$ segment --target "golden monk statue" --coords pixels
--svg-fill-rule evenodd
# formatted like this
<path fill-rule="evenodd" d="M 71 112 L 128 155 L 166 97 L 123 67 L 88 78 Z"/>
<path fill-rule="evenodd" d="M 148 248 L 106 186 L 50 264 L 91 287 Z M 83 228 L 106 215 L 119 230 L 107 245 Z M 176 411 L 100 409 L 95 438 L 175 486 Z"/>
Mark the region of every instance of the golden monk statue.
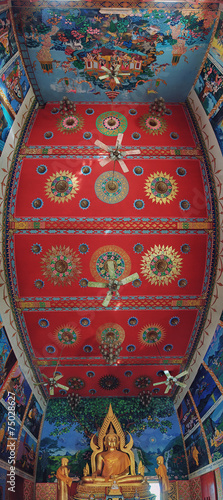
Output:
<path fill-rule="evenodd" d="M 72 478 L 69 477 L 69 473 L 70 471 L 67 466 L 68 464 L 68 459 L 64 456 L 61 460 L 61 465 L 58 469 L 56 475 L 56 476 L 58 480 L 58 493 L 57 500 L 68 500 L 68 486 L 70 487 L 72 483 Z"/>
<path fill-rule="evenodd" d="M 158 456 L 157 459 L 158 468 L 156 469 L 155 467 L 155 470 L 159 480 L 161 493 L 161 500 L 167 500 L 168 498 L 168 491 L 170 490 L 170 486 L 169 479 L 168 479 L 166 466 L 164 464 L 164 460 L 163 456 Z"/>
<path fill-rule="evenodd" d="M 149 486 L 144 477 L 144 468 L 141 463 L 138 471 L 138 475 L 135 474 L 135 463 L 134 454 L 132 450 L 133 442 L 131 435 L 128 443 L 125 443 L 125 436 L 120 424 L 113 412 L 110 404 L 109 410 L 104 420 L 98 436 L 94 435 L 91 440 L 90 446 L 93 451 L 91 457 L 91 476 L 89 466 L 86 465 L 84 469 L 84 474 L 77 489 L 76 499 L 87 499 L 90 493 L 100 496 L 105 494 L 105 488 L 110 487 L 115 481 L 122 491 L 124 498 L 133 498 L 136 490 L 139 494 L 140 498 L 149 499 L 155 498 L 149 491 Z"/>

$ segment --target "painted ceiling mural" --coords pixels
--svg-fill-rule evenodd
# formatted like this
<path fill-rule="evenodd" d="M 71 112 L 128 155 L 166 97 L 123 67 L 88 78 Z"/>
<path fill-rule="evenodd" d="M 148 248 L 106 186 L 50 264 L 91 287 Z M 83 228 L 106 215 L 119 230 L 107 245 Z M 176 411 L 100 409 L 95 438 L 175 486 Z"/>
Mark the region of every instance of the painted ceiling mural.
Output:
<path fill-rule="evenodd" d="M 29 71 L 44 102 L 60 100 L 66 92 L 75 101 L 86 100 L 107 101 L 115 98 L 119 101 L 135 100 L 146 101 L 158 93 L 168 101 L 183 102 L 192 86 L 210 41 L 215 20 L 217 5 L 213 4 L 205 9 L 200 5 L 195 10 L 186 4 L 168 4 L 168 9 L 160 8 L 158 3 L 148 9 L 133 8 L 128 10 L 128 15 L 117 13 L 112 14 L 105 9 L 87 8 L 65 8 L 61 5 L 58 9 L 48 6 L 41 8 L 34 2 L 23 9 L 19 8 L 15 17 L 18 27 L 19 40 L 24 57 L 30 59 Z M 112 74 L 116 75 L 115 79 L 110 78 Z M 25 36 L 25 45 L 22 41 Z"/>

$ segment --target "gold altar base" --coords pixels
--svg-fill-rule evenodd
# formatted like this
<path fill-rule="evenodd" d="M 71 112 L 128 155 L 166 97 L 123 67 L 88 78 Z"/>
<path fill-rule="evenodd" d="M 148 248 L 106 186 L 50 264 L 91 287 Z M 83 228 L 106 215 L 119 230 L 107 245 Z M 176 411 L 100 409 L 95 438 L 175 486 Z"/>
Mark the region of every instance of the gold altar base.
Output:
<path fill-rule="evenodd" d="M 75 496 L 75 500 L 89 500 L 89 493 L 95 495 L 95 499 L 105 498 L 109 492 L 113 482 L 113 480 L 108 481 L 102 484 L 97 484 L 93 483 L 88 485 L 80 483 L 77 488 L 77 491 Z M 149 485 L 145 479 L 142 483 L 130 484 L 118 484 L 121 492 L 125 499 L 133 499 L 136 493 L 140 499 L 150 500 L 154 500 L 155 496 L 149 491 Z"/>

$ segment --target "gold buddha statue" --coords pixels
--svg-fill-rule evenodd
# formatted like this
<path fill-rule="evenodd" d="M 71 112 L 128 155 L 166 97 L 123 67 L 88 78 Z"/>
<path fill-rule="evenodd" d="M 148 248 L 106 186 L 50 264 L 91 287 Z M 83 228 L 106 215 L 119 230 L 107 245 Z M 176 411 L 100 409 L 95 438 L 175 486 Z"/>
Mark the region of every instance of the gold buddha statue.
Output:
<path fill-rule="evenodd" d="M 125 498 L 129 498 L 134 497 L 136 490 L 141 498 L 154 498 L 149 491 L 149 486 L 144 477 L 144 467 L 140 461 L 138 468 L 138 475 L 135 474 L 135 463 L 134 454 L 132 450 L 133 442 L 132 436 L 130 435 L 129 443 L 125 444 L 125 436 L 120 424 L 113 412 L 110 404 L 109 409 L 99 432 L 98 437 L 94 434 L 91 440 L 90 446 L 93 451 L 91 457 L 91 468 L 92 472 L 91 476 L 89 466 L 87 463 L 84 469 L 84 474 L 77 489 L 77 493 L 75 498 L 80 499 L 88 498 L 89 494 L 94 494 L 99 497 L 104 495 L 106 487 L 111 486 L 114 481 L 121 487 L 122 493 Z"/>

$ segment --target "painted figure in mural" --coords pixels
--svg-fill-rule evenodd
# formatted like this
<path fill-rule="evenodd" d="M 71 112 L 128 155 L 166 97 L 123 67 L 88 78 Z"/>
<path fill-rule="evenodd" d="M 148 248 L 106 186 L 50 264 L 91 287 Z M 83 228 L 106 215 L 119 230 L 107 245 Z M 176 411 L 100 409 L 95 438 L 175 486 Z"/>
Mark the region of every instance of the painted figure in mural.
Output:
<path fill-rule="evenodd" d="M 168 479 L 166 466 L 164 464 L 164 459 L 162 456 L 158 456 L 157 459 L 158 468 L 156 469 L 155 470 L 159 480 L 160 484 L 161 496 L 161 500 L 167 500 L 168 498 L 168 491 L 170 490 L 170 486 L 169 479 Z"/>
<path fill-rule="evenodd" d="M 58 493 L 57 500 L 68 500 L 68 487 L 70 487 L 72 483 L 72 478 L 69 477 L 69 473 L 70 471 L 67 466 L 68 464 L 68 459 L 64 456 L 61 460 L 61 465 L 57 471 L 56 476 L 58 480 Z"/>
<path fill-rule="evenodd" d="M 195 444 L 193 444 L 191 450 L 192 456 L 197 466 L 199 466 L 199 457 L 198 459 L 199 452 Z"/>

